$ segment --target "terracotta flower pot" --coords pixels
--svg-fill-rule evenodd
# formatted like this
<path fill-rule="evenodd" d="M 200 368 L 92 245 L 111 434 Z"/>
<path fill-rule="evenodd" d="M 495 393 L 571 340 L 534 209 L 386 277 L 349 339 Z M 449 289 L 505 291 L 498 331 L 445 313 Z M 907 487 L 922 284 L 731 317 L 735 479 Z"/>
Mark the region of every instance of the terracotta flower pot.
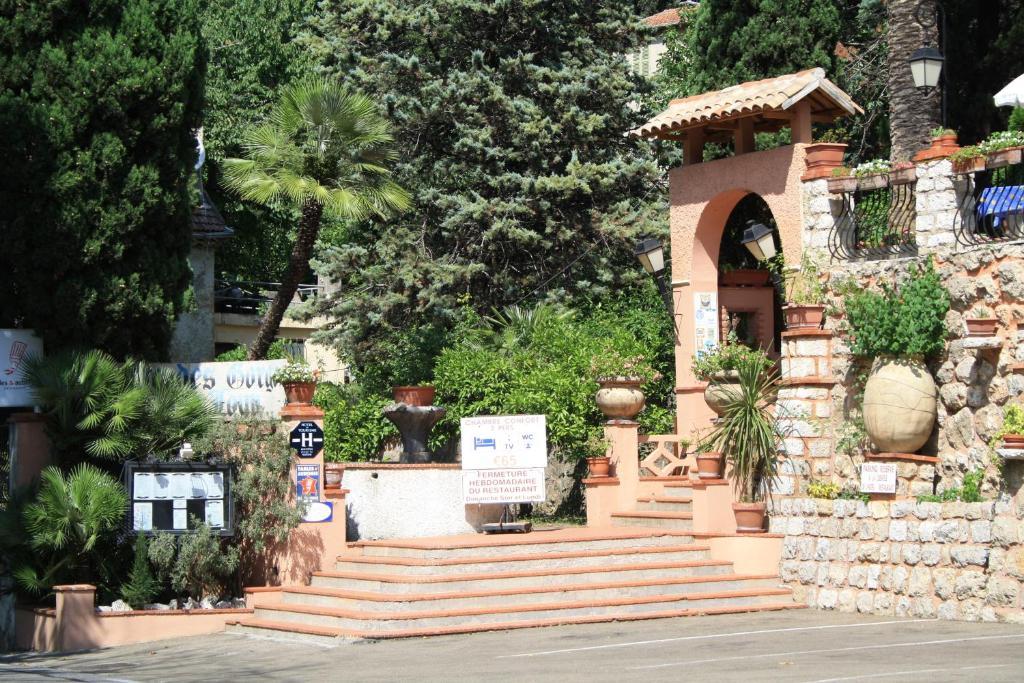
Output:
<path fill-rule="evenodd" d="M 790 330 L 799 329 L 820 329 L 823 325 L 825 305 L 807 305 L 787 304 L 783 309 L 786 328 Z"/>
<path fill-rule="evenodd" d="M 1014 450 L 1024 449 L 1024 434 L 1007 434 L 1002 437 L 1003 443 L 1003 447 L 1009 449 L 1016 449 Z"/>
<path fill-rule="evenodd" d="M 990 337 L 995 336 L 998 323 L 998 318 L 965 318 L 967 333 L 969 337 Z"/>
<path fill-rule="evenodd" d="M 914 161 L 925 161 L 935 159 L 948 157 L 961 148 L 957 143 L 957 134 L 952 134 L 933 138 L 929 147 L 919 151 L 913 158 Z"/>
<path fill-rule="evenodd" d="M 876 359 L 865 387 L 863 403 L 863 418 L 868 435 L 881 452 L 913 453 L 923 446 L 930 436 L 936 420 L 938 392 L 936 385 L 926 366 L 920 360 L 888 357 Z"/>
<path fill-rule="evenodd" d="M 766 512 L 766 505 L 764 502 L 754 503 L 740 503 L 734 502 L 732 506 L 736 520 L 738 533 L 764 533 L 764 523 Z"/>
<path fill-rule="evenodd" d="M 610 472 L 610 458 L 606 456 L 587 457 L 589 476 L 593 478 L 608 477 Z"/>
<path fill-rule="evenodd" d="M 418 386 L 399 386 L 393 387 L 393 399 L 395 403 L 404 403 L 407 405 L 415 407 L 425 407 L 433 405 L 435 394 L 435 388 L 430 385 L 420 385 Z"/>
<path fill-rule="evenodd" d="M 638 378 L 622 377 L 600 378 L 598 382 L 600 387 L 595 396 L 596 403 L 603 414 L 610 419 L 633 420 L 644 407 L 646 398 L 640 388 L 642 381 Z"/>
<path fill-rule="evenodd" d="M 888 173 L 881 173 L 859 177 L 857 179 L 857 190 L 862 191 L 867 191 L 887 187 L 890 183 L 890 179 Z"/>
<path fill-rule="evenodd" d="M 815 143 L 806 147 L 806 172 L 803 179 L 827 177 L 831 175 L 832 169 L 841 167 L 847 145 L 843 143 Z"/>
<path fill-rule="evenodd" d="M 721 275 L 721 281 L 723 286 L 737 286 L 760 287 L 766 286 L 770 279 L 771 275 L 770 271 L 758 269 L 736 269 L 729 271 L 723 271 Z"/>
<path fill-rule="evenodd" d="M 857 178 L 850 176 L 841 176 L 829 178 L 827 183 L 829 192 L 836 194 L 842 194 L 856 191 L 857 187 Z"/>
<path fill-rule="evenodd" d="M 700 479 L 716 479 L 721 478 L 722 455 L 719 453 L 701 453 L 696 456 L 698 477 Z"/>
<path fill-rule="evenodd" d="M 965 174 L 977 172 L 985 170 L 985 157 L 981 156 L 967 159 L 960 159 L 952 161 L 952 166 L 954 173 L 961 174 Z"/>
<path fill-rule="evenodd" d="M 1022 159 L 1022 147 L 1012 147 L 993 152 L 986 157 L 985 168 L 997 168 L 1020 163 Z"/>
<path fill-rule="evenodd" d="M 292 404 L 309 404 L 312 402 L 316 387 L 316 382 L 297 382 L 295 383 L 289 382 L 283 384 L 287 403 Z"/>
<path fill-rule="evenodd" d="M 713 375 L 704 393 L 705 403 L 718 415 L 722 415 L 731 396 L 739 392 L 740 388 L 738 371 L 730 370 Z"/>
<path fill-rule="evenodd" d="M 890 174 L 890 184 L 895 185 L 908 184 L 916 181 L 916 167 L 911 166 L 904 168 L 895 168 Z"/>
<path fill-rule="evenodd" d="M 325 465 L 324 468 L 325 488 L 340 488 L 343 472 L 341 468 Z"/>

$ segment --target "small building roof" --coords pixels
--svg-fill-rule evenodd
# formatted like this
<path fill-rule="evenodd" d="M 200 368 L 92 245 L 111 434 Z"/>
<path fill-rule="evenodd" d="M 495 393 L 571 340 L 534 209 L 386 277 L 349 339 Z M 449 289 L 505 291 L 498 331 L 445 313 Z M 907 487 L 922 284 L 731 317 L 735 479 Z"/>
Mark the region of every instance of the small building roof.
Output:
<path fill-rule="evenodd" d="M 669 8 L 650 16 L 643 18 L 647 26 L 654 28 L 679 24 L 681 20 L 678 8 Z"/>
<path fill-rule="evenodd" d="M 787 125 L 791 114 L 787 111 L 799 102 L 806 100 L 810 102 L 812 121 L 817 122 L 831 122 L 837 118 L 864 112 L 850 96 L 826 78 L 823 68 L 814 68 L 792 74 L 739 84 L 725 89 L 671 101 L 669 107 L 633 132 L 640 137 L 678 139 L 684 137 L 688 129 L 703 128 L 708 141 L 731 136 L 737 120 L 754 117 L 754 132 L 774 132 Z"/>
<path fill-rule="evenodd" d="M 216 241 L 233 235 L 234 231 L 226 225 L 223 217 L 202 185 L 200 180 L 199 186 L 201 202 L 198 206 L 194 207 L 191 215 L 192 237 L 194 242 L 206 243 L 211 244 Z"/>

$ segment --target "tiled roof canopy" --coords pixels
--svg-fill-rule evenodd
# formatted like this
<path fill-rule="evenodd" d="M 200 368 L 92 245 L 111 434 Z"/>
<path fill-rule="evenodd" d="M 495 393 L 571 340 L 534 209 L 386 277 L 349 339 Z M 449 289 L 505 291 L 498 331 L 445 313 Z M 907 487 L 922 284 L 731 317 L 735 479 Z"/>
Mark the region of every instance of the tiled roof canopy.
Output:
<path fill-rule="evenodd" d="M 233 235 L 234 231 L 226 225 L 221 214 L 200 182 L 199 186 L 201 201 L 200 206 L 194 207 L 191 215 L 192 237 L 194 242 L 205 243 L 211 243 Z"/>
<path fill-rule="evenodd" d="M 653 28 L 665 26 L 675 25 L 680 23 L 680 14 L 678 8 L 669 8 L 653 15 L 649 16 L 644 19 L 646 25 Z"/>
<path fill-rule="evenodd" d="M 810 102 L 812 122 L 830 122 L 839 117 L 864 112 L 843 90 L 826 78 L 823 68 L 815 68 L 796 73 L 763 80 L 744 83 L 721 90 L 671 101 L 669 108 L 632 132 L 643 137 L 679 140 L 684 138 L 688 129 L 703 128 L 708 142 L 731 137 L 739 119 L 754 118 L 754 132 L 773 132 L 789 125 L 790 109 L 800 101 Z"/>

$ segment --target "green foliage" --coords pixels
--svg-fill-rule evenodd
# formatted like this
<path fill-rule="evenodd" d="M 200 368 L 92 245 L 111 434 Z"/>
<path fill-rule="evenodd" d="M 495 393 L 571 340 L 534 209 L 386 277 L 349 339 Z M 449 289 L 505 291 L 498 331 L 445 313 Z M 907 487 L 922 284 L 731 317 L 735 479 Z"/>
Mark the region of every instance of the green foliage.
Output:
<path fill-rule="evenodd" d="M 764 351 L 752 349 L 745 345 L 737 342 L 734 336 L 730 334 L 730 338 L 710 351 L 706 350 L 697 351 L 693 359 L 692 370 L 696 378 L 701 381 L 710 381 L 715 375 L 730 371 L 739 371 L 748 367 L 753 368 L 755 372 L 762 373 L 767 371 L 773 366 L 773 362 Z"/>
<path fill-rule="evenodd" d="M 784 437 L 771 406 L 778 392 L 778 374 L 775 370 L 767 371 L 755 363 L 745 363 L 738 367 L 739 389 L 726 389 L 725 407 L 718 423 L 699 447 L 703 450 L 720 452 L 731 468 L 735 489 L 741 502 L 757 502 L 763 500 L 777 474 L 780 460 L 780 446 Z"/>
<path fill-rule="evenodd" d="M 382 449 L 388 441 L 398 437 L 397 427 L 383 416 L 383 409 L 392 402 L 387 396 L 354 388 L 346 395 L 338 398 L 325 407 L 324 425 L 325 441 L 325 460 L 332 462 L 378 460 Z"/>
<path fill-rule="evenodd" d="M 940 494 L 932 494 L 922 495 L 917 497 L 918 502 L 952 502 L 956 501 L 972 503 L 982 501 L 981 488 L 984 478 L 984 470 L 980 469 L 964 474 L 962 486 L 947 488 Z"/>
<path fill-rule="evenodd" d="M 46 427 L 59 461 L 67 466 L 88 456 L 109 460 L 119 460 L 150 455 L 164 459 L 176 452 L 183 442 L 194 440 L 207 432 L 214 422 L 215 409 L 195 388 L 170 370 L 158 370 L 136 362 L 119 363 L 102 351 L 69 351 L 46 357 L 29 359 L 25 366 L 25 373 L 46 416 Z"/>
<path fill-rule="evenodd" d="M 235 542 L 239 550 L 243 566 L 255 566 L 274 545 L 287 539 L 289 532 L 298 525 L 302 511 L 289 502 L 292 491 L 290 472 L 292 453 L 284 434 L 276 431 L 276 425 L 250 421 L 237 421 L 229 423 L 220 423 L 204 438 L 194 444 L 195 452 L 205 456 L 214 455 L 231 463 L 236 474 L 233 483 L 237 519 Z"/>
<path fill-rule="evenodd" d="M 1024 107 L 1014 107 L 1009 119 L 1007 127 L 1007 130 L 1012 131 L 1024 131 Z"/>
<path fill-rule="evenodd" d="M 220 191 L 224 159 L 241 156 L 243 135 L 249 127 L 266 118 L 282 87 L 309 72 L 309 60 L 295 39 L 302 20 L 314 7 L 314 0 L 205 0 L 201 14 L 202 34 L 209 47 L 209 68 L 205 83 L 204 142 L 207 153 L 207 189 L 222 212 L 226 221 L 235 231 L 228 249 L 218 250 L 216 266 L 229 279 L 270 282 L 281 281 L 291 248 L 290 234 L 298 219 L 298 212 L 289 207 L 263 208 Z"/>
<path fill-rule="evenodd" d="M 221 596 L 227 581 L 237 568 L 239 563 L 239 549 L 234 546 L 225 546 L 224 542 L 214 534 L 210 528 L 197 517 L 193 517 L 192 524 L 195 528 L 192 532 L 180 535 L 178 539 L 177 555 L 171 573 L 171 587 L 177 593 L 191 596 L 196 599 L 208 596 Z"/>
<path fill-rule="evenodd" d="M 825 289 L 820 277 L 820 271 L 816 263 L 809 254 L 805 253 L 801 260 L 800 268 L 797 272 L 785 274 L 786 294 L 787 302 L 798 305 L 819 305 L 825 302 Z"/>
<path fill-rule="evenodd" d="M 41 473 L 39 490 L 34 499 L 23 506 L 11 506 L 5 513 L 3 541 L 5 553 L 17 559 L 12 573 L 20 588 L 33 595 L 39 596 L 48 593 L 54 584 L 96 582 L 104 588 L 109 587 L 113 579 L 111 568 L 114 559 L 112 551 L 117 529 L 122 525 L 128 502 L 125 490 L 117 480 L 90 465 L 82 464 L 67 474 L 55 467 L 48 467 Z M 22 534 L 11 533 L 21 522 Z"/>
<path fill-rule="evenodd" d="M 154 576 L 149 561 L 148 541 L 144 533 L 137 533 L 134 549 L 134 558 L 132 568 L 127 581 L 121 585 L 120 591 L 122 599 L 135 609 L 143 609 L 144 605 L 153 601 L 160 591 L 160 584 Z"/>
<path fill-rule="evenodd" d="M 933 129 L 930 133 L 933 139 L 936 139 L 940 137 L 952 135 L 956 135 L 956 131 L 952 129 L 939 126 Z"/>
<path fill-rule="evenodd" d="M 815 480 L 811 480 L 807 485 L 807 495 L 813 498 L 832 500 L 838 498 L 842 489 L 839 485 L 833 482 L 827 482 Z"/>
<path fill-rule="evenodd" d="M 195 153 L 194 131 L 200 127 L 206 50 L 198 31 L 199 0 L 124 0 L 120 2 L 84 3 L 73 0 L 0 3 L 0 124 L 6 133 L 0 141 L 0 203 L 6 208 L 0 217 L 4 245 L 0 257 L 5 286 L 0 289 L 0 327 L 33 327 L 43 338 L 48 353 L 76 345 L 97 346 L 119 357 L 130 355 L 158 359 L 164 355 L 191 276 L 187 259 L 191 241 L 190 211 Z"/>
<path fill-rule="evenodd" d="M 402 339 L 403 330 L 429 328 L 451 330 L 465 304 L 482 317 L 507 306 L 540 300 L 578 305 L 591 297 L 601 298 L 644 277 L 632 253 L 633 237 L 647 226 L 643 210 L 660 202 L 659 171 L 645 142 L 623 134 L 643 121 L 644 114 L 626 106 L 637 99 L 641 85 L 621 55 L 638 46 L 643 31 L 630 3 L 601 0 L 585 3 L 487 3 L 476 0 L 434 0 L 413 4 L 382 0 L 359 0 L 326 4 L 312 24 L 307 43 L 325 68 L 388 107 L 401 157 L 395 168 L 397 181 L 413 194 L 413 210 L 383 222 L 349 224 L 345 244 L 327 250 L 314 265 L 319 274 L 340 284 L 340 294 L 317 299 L 317 310 L 332 321 L 319 335 L 352 359 L 361 382 L 377 363 L 389 363 L 394 338 Z"/>
<path fill-rule="evenodd" d="M 1006 407 L 1003 417 L 1003 422 L 1000 428 L 993 437 L 989 440 L 989 447 L 993 451 L 998 448 L 1005 435 L 1013 435 L 1024 434 L 1024 408 L 1019 404 L 1011 404 Z"/>
<path fill-rule="evenodd" d="M 286 359 L 290 358 L 289 348 L 290 340 L 284 339 L 275 339 L 265 356 L 265 360 L 271 360 Z M 215 361 L 228 362 L 235 361 L 235 362 L 248 360 L 249 349 L 244 345 L 239 345 L 230 350 L 217 355 Z"/>
<path fill-rule="evenodd" d="M 979 150 L 985 154 L 990 154 L 997 151 L 1009 148 L 1024 146 L 1024 131 L 1006 130 L 994 132 L 978 145 Z"/>
<path fill-rule="evenodd" d="M 907 276 L 899 286 L 883 283 L 880 292 L 863 289 L 856 290 L 847 295 L 845 304 L 851 335 L 851 352 L 857 356 L 872 358 L 879 356 L 912 356 L 931 357 L 943 351 L 947 335 L 944 318 L 950 307 L 949 294 L 942 284 L 931 260 L 922 267 L 911 265 Z"/>
<path fill-rule="evenodd" d="M 316 381 L 318 374 L 305 360 L 293 358 L 289 358 L 288 363 L 274 372 L 271 377 L 271 381 L 279 384 L 294 383 L 308 383 Z"/>
<path fill-rule="evenodd" d="M 889 216 L 892 199 L 892 190 L 886 187 L 860 192 L 854 207 L 854 221 L 857 231 L 858 244 L 862 247 L 877 248 L 888 246 L 895 239 L 899 239 L 899 235 L 890 229 L 889 222 Z"/>
<path fill-rule="evenodd" d="M 861 163 L 852 169 L 854 177 L 863 177 L 880 174 L 889 173 L 892 169 L 892 164 L 888 160 L 882 159 L 872 159 Z"/>

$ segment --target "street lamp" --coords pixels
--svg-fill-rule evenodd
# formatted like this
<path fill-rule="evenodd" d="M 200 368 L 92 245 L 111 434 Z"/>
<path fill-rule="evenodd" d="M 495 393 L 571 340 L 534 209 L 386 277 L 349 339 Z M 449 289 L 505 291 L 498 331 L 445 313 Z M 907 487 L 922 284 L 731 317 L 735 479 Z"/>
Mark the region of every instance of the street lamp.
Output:
<path fill-rule="evenodd" d="M 665 268 L 664 253 L 662 243 L 656 238 L 642 235 L 635 245 L 634 253 L 645 270 L 654 277 L 658 289 L 670 317 L 674 320 L 674 311 L 671 297 L 665 281 Z"/>
<path fill-rule="evenodd" d="M 924 91 L 926 96 L 939 85 L 944 64 L 944 57 L 941 49 L 945 43 L 946 31 L 945 14 L 940 0 L 920 0 L 915 15 L 916 21 L 925 34 L 941 22 L 938 31 L 940 49 L 930 46 L 927 39 L 922 47 L 914 51 L 910 57 L 909 62 L 915 87 Z M 941 125 L 946 126 L 947 90 L 944 83 L 941 94 Z M 929 10 L 934 2 L 934 12 Z"/>
<path fill-rule="evenodd" d="M 758 262 L 769 260 L 777 254 L 773 236 L 773 230 L 764 225 L 753 220 L 748 220 L 741 242 Z"/>

